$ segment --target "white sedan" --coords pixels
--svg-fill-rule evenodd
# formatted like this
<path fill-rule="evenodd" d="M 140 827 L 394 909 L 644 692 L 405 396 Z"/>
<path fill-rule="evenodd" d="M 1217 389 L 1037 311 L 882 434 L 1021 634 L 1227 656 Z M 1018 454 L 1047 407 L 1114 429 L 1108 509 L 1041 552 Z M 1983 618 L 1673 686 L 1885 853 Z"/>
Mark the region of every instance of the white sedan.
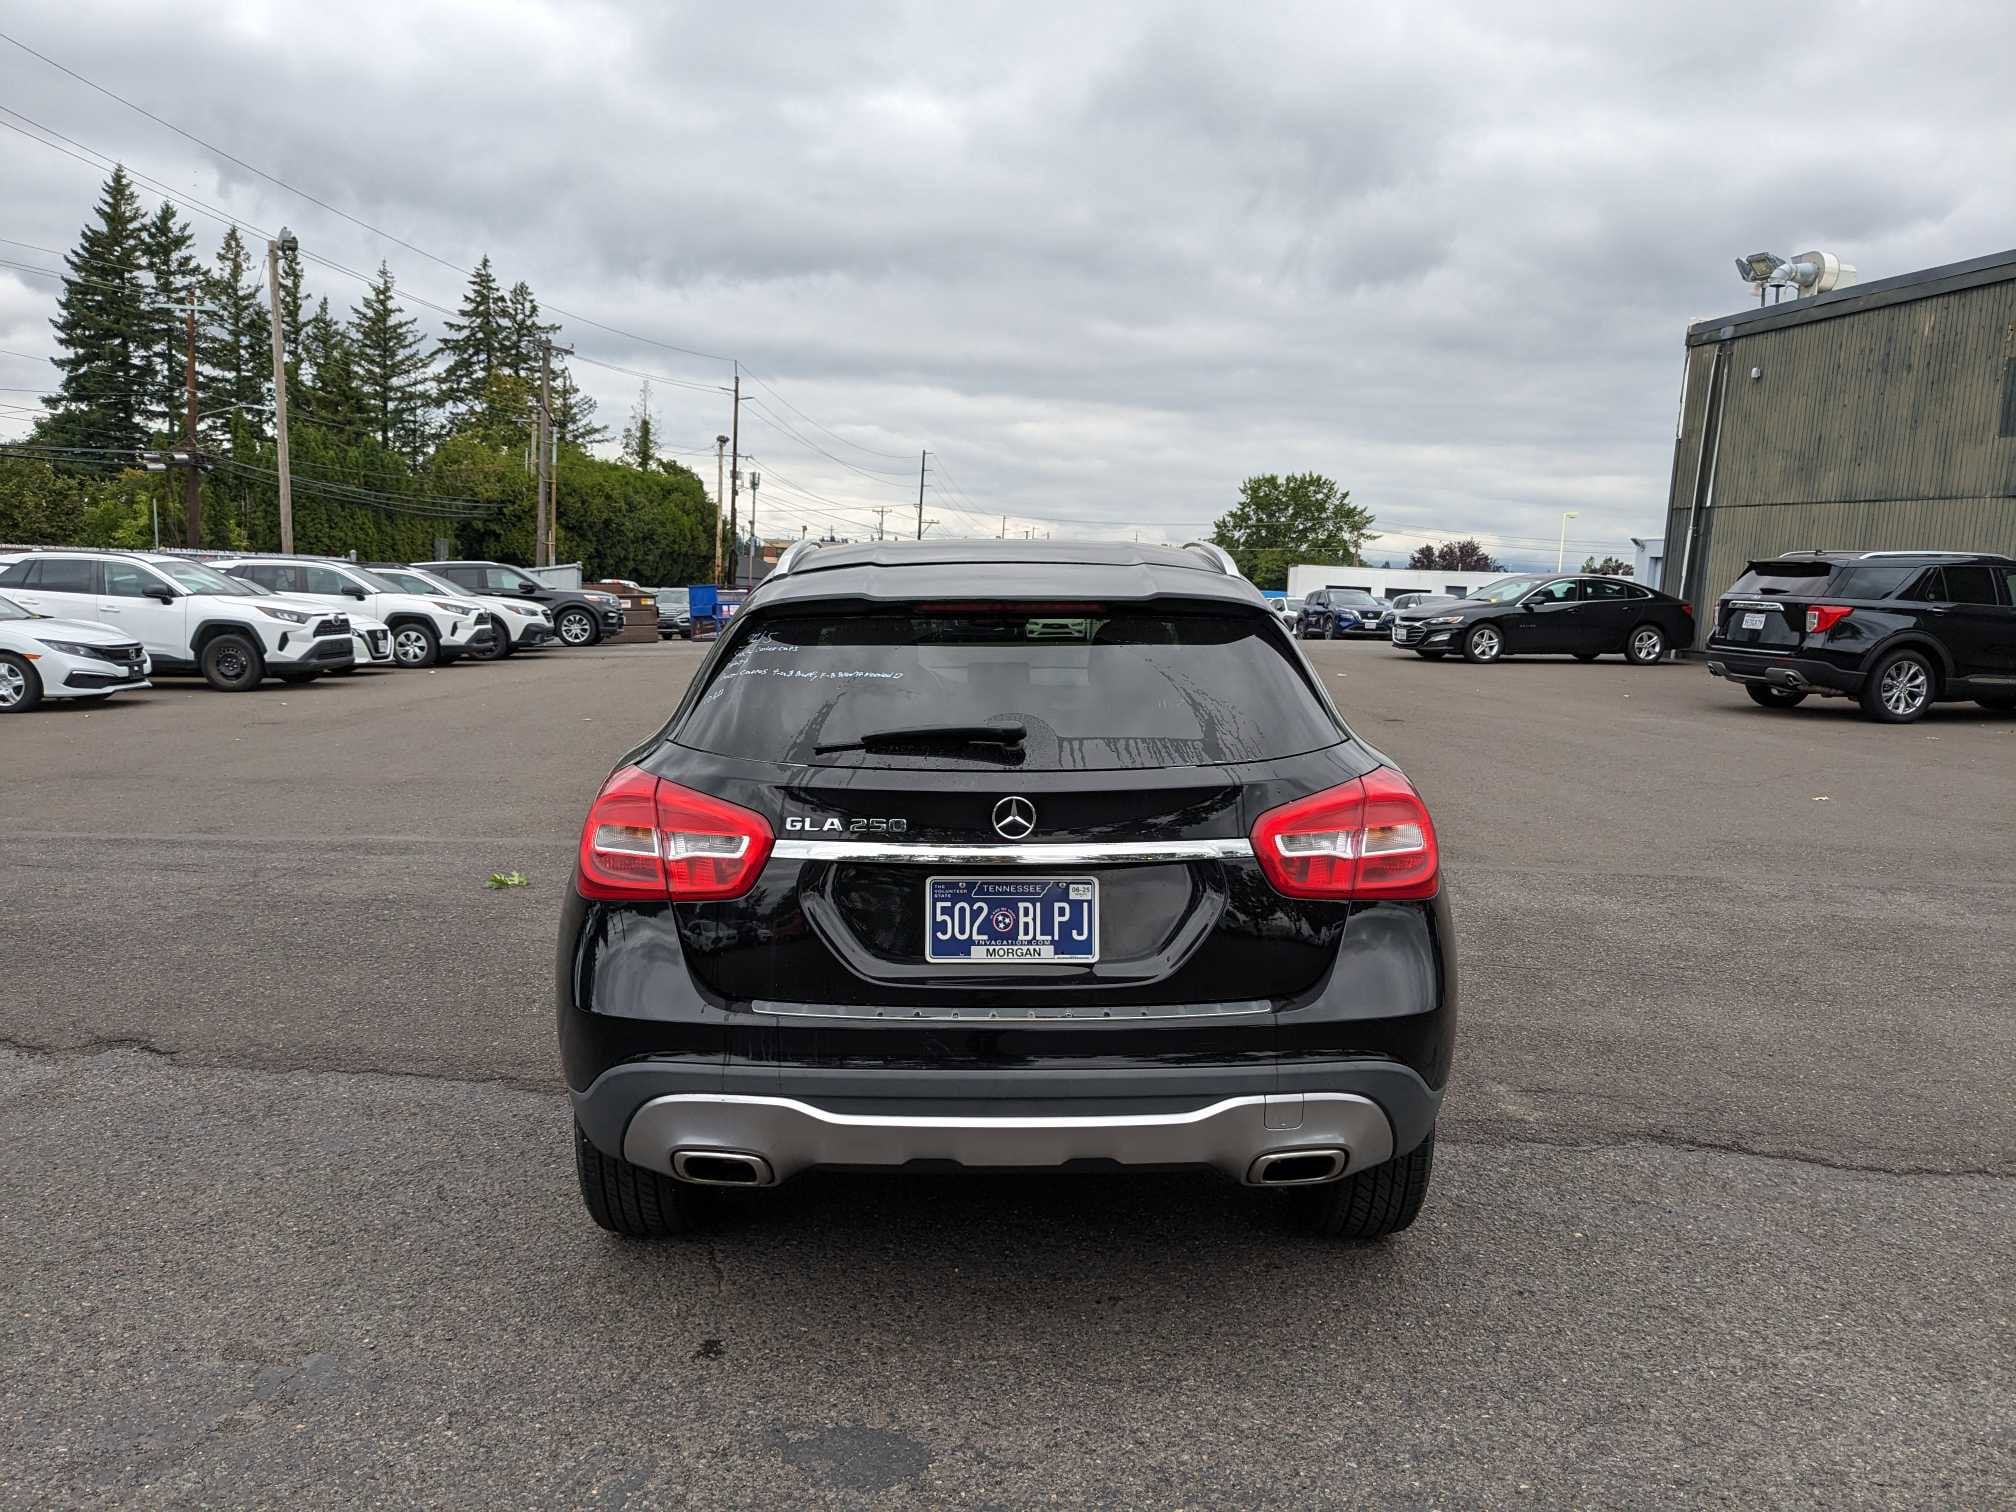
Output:
<path fill-rule="evenodd" d="M 26 609 L 5 596 L 0 596 L 0 714 L 28 711 L 45 699 L 97 699 L 119 691 L 148 688 L 151 663 L 142 645 L 123 632 L 95 622 L 57 618 Z"/>

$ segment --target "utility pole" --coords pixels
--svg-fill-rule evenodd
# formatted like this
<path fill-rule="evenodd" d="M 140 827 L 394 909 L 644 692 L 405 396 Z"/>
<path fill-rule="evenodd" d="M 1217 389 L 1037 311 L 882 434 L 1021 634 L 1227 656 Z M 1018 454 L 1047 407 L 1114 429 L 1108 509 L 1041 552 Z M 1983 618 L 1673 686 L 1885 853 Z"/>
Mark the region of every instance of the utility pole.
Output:
<path fill-rule="evenodd" d="M 760 485 L 760 471 L 752 470 L 750 476 L 751 500 L 749 575 L 749 587 L 753 590 L 757 581 L 757 555 L 759 548 L 757 530 L 757 502 Z"/>
<path fill-rule="evenodd" d="M 1560 533 L 1560 539 L 1557 551 L 1557 574 L 1565 569 L 1565 534 L 1569 520 L 1579 517 L 1579 511 L 1564 511 L 1561 516 Z"/>
<path fill-rule="evenodd" d="M 920 453 L 920 470 L 917 515 L 918 522 L 916 539 L 921 541 L 924 534 L 924 502 L 926 463 L 928 456 L 928 450 Z"/>
<path fill-rule="evenodd" d="M 183 491 L 187 545 L 194 549 L 201 546 L 202 509 L 200 489 L 200 471 L 195 465 L 197 445 L 198 401 L 196 351 L 197 289 L 192 285 L 189 294 L 186 323 L 185 356 L 185 384 L 186 398 L 185 443 L 192 459 L 184 474 Z"/>
<path fill-rule="evenodd" d="M 884 521 L 889 510 L 889 506 L 875 506 L 874 511 L 878 516 L 875 538 L 879 543 L 885 536 Z"/>
<path fill-rule="evenodd" d="M 283 225 L 277 239 L 268 241 L 267 252 L 274 380 L 280 552 L 290 555 L 294 549 L 294 542 L 287 412 L 287 393 L 280 290 L 279 257 L 283 250 L 291 252 L 298 249 L 298 239 Z"/>
<path fill-rule="evenodd" d="M 1005 513 L 1001 516 L 1001 525 L 998 539 L 1005 539 L 1006 531 L 1007 517 Z"/>
<path fill-rule="evenodd" d="M 731 449 L 729 510 L 730 541 L 739 541 L 739 522 L 738 511 L 740 472 L 739 465 L 739 415 L 741 399 L 738 361 L 735 365 L 730 445 Z"/>
<path fill-rule="evenodd" d="M 535 540 L 534 545 L 535 564 L 542 567 L 553 566 L 555 552 L 554 532 L 549 513 L 551 402 L 551 364 L 552 348 L 550 342 L 542 342 L 544 353 L 534 441 L 536 452 Z"/>
<path fill-rule="evenodd" d="M 725 488 L 725 451 L 731 437 L 721 433 L 717 438 L 717 458 L 716 529 L 714 534 L 713 581 L 718 584 L 721 579 L 722 561 L 723 525 L 727 514 L 720 507 L 724 500 Z"/>

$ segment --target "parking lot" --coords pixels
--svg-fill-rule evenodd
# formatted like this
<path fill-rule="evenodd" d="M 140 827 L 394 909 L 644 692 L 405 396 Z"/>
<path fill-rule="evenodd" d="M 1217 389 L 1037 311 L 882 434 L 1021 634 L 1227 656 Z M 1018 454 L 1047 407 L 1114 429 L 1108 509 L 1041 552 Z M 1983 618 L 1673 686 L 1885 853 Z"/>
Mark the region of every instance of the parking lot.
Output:
<path fill-rule="evenodd" d="M 614 647 L 226 695 L 194 682 L 4 722 L 0 775 L 0 1277 L 0 1500 L 12 1505 L 185 1504 L 1354 1505 L 1635 1504 L 1992 1505 L 2016 1483 L 2016 1097 L 2016 718 L 1942 705 L 1917 726 L 1878 727 L 1838 702 L 1770 713 L 1693 666 L 1424 663 L 1372 642 L 1308 648 L 1348 718 L 1413 776 L 1438 816 L 1461 936 L 1463 1019 L 1433 1193 L 1418 1225 L 1384 1245 L 1334 1246 L 1289 1233 L 1261 1194 L 1194 1177 L 914 1180 L 819 1176 L 737 1203 L 706 1240 L 645 1246 L 611 1239 L 580 1211 L 552 1034 L 553 931 L 581 814 L 617 755 L 658 726 L 701 658 L 692 646 Z M 531 885 L 491 892 L 486 877 L 514 869 Z"/>

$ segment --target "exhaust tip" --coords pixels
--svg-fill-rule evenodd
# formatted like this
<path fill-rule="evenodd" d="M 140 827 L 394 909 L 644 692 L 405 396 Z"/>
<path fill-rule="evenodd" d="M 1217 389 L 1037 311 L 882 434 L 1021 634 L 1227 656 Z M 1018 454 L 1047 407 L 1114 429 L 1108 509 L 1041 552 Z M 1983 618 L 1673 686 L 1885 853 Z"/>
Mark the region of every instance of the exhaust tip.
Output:
<path fill-rule="evenodd" d="M 1248 1174 L 1249 1184 L 1279 1186 L 1317 1184 L 1337 1179 L 1345 1173 L 1349 1153 L 1341 1149 L 1274 1151 L 1256 1158 Z"/>
<path fill-rule="evenodd" d="M 767 1161 L 756 1155 L 733 1152 L 689 1150 L 674 1152 L 672 1159 L 673 1173 L 680 1179 L 696 1184 L 723 1186 L 766 1186 L 774 1183 L 774 1175 Z"/>

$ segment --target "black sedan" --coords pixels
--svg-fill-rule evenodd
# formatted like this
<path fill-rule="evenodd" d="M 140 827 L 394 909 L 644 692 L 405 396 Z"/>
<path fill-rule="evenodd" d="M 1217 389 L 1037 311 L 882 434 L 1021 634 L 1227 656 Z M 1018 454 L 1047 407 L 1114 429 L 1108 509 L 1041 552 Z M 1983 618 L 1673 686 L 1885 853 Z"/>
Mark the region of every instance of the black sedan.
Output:
<path fill-rule="evenodd" d="M 1454 652 L 1473 662 L 1488 663 L 1513 655 L 1566 654 L 1585 661 L 1616 652 L 1635 664 L 1648 665 L 1660 661 L 1669 651 L 1690 646 L 1695 638 L 1691 605 L 1675 597 L 1620 578 L 1590 575 L 1535 574 L 1506 577 L 1454 602 L 1421 606 L 1395 616 L 1390 635 L 1392 644 L 1433 660 Z"/>

